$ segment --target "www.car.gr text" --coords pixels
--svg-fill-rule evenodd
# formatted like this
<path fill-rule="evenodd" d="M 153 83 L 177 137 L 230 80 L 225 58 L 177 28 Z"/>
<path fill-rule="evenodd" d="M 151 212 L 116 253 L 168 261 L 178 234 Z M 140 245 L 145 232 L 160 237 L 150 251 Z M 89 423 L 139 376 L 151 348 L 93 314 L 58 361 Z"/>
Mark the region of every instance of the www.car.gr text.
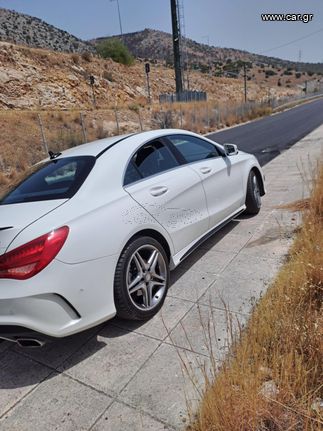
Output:
<path fill-rule="evenodd" d="M 277 13 L 263 13 L 265 14 L 261 14 L 261 17 L 262 21 L 286 21 L 290 22 L 290 21 L 307 23 L 313 20 L 314 15 L 309 13 L 289 13 L 285 14 Z"/>

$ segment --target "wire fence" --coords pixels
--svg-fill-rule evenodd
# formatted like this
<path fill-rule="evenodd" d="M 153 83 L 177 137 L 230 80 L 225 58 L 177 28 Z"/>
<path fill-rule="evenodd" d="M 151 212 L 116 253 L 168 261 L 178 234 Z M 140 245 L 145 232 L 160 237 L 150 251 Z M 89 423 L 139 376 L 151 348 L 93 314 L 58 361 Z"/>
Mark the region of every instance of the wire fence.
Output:
<path fill-rule="evenodd" d="M 29 166 L 46 157 L 49 151 L 59 151 L 94 140 L 116 135 L 154 129 L 176 128 L 189 130 L 204 134 L 270 114 L 275 110 L 300 102 L 323 96 L 323 91 L 314 91 L 310 93 L 281 98 L 268 97 L 261 101 L 249 101 L 245 103 L 224 103 L 220 104 L 208 101 L 182 103 L 178 102 L 148 106 L 130 105 L 122 109 L 117 107 L 113 109 L 85 111 L 33 112 L 18 112 L 12 111 L 2 115 L 0 119 L 0 127 L 4 132 L 1 137 L 0 173 L 13 179 L 15 174 L 23 171 Z"/>
<path fill-rule="evenodd" d="M 190 102 L 203 102 L 207 101 L 207 93 L 202 91 L 182 91 L 184 92 L 177 93 L 165 94 L 161 94 L 159 97 L 159 101 L 161 104 L 164 103 Z"/>

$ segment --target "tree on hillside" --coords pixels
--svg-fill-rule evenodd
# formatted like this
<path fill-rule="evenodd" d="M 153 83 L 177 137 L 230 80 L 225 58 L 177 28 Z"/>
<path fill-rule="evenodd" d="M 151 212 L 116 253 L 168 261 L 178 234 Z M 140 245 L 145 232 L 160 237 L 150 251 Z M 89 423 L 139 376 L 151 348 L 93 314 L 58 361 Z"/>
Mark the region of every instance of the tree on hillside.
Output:
<path fill-rule="evenodd" d="M 120 40 L 116 39 L 111 39 L 100 42 L 97 46 L 97 51 L 100 56 L 104 58 L 110 58 L 117 62 L 125 65 L 129 65 L 133 64 L 134 60 L 133 56 L 131 54 L 128 49 Z"/>

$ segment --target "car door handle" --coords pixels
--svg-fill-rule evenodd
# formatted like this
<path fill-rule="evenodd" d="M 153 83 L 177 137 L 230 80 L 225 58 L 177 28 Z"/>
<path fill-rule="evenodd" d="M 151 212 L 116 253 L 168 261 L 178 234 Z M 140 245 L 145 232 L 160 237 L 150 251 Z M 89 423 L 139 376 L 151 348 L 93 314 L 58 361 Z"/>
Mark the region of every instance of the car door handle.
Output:
<path fill-rule="evenodd" d="M 203 175 L 204 174 L 210 173 L 212 169 L 210 168 L 212 167 L 202 167 L 201 169 L 200 167 L 200 171 Z"/>
<path fill-rule="evenodd" d="M 160 196 L 164 194 L 168 191 L 168 188 L 164 186 L 158 186 L 151 189 L 150 188 L 150 193 L 151 195 L 156 197 Z"/>

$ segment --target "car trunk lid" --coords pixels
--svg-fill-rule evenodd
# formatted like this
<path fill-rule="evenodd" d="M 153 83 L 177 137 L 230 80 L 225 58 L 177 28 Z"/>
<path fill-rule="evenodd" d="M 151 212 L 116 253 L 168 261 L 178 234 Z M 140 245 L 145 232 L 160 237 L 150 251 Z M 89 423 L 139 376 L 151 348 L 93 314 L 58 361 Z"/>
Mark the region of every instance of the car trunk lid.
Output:
<path fill-rule="evenodd" d="M 28 226 L 65 203 L 68 199 L 61 199 L 59 200 L 43 201 L 24 203 L 5 205 L 0 205 L 0 255 L 2 255 L 7 249 L 16 236 L 24 229 Z"/>

